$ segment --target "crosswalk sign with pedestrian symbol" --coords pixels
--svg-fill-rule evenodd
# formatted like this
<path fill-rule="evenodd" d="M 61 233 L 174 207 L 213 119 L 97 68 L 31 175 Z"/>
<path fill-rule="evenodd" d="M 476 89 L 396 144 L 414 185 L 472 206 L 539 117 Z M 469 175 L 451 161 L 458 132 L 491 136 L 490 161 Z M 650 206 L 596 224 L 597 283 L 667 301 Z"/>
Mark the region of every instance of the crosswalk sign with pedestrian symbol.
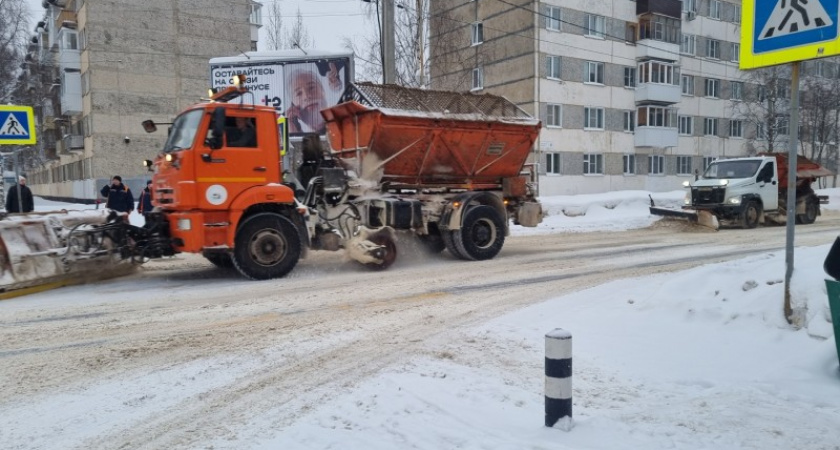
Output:
<path fill-rule="evenodd" d="M 740 69 L 749 69 L 832 56 L 840 54 L 840 45 L 838 32 L 840 0 L 743 0 L 742 4 L 740 62 Z"/>
<path fill-rule="evenodd" d="M 36 136 L 34 122 L 34 116 L 32 107 L 7 105 L 0 105 L 0 144 L 15 145 L 28 145 L 36 143 Z"/>

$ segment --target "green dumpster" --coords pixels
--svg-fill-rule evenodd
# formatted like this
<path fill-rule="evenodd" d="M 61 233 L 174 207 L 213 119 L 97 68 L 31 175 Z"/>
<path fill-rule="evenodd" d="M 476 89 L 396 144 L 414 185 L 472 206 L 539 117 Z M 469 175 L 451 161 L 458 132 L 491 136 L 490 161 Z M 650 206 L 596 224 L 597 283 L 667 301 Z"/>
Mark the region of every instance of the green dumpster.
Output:
<path fill-rule="evenodd" d="M 825 280 L 826 284 L 829 304 L 833 326 L 834 332 L 834 336 L 838 357 L 840 360 L 840 282 L 831 280 Z"/>

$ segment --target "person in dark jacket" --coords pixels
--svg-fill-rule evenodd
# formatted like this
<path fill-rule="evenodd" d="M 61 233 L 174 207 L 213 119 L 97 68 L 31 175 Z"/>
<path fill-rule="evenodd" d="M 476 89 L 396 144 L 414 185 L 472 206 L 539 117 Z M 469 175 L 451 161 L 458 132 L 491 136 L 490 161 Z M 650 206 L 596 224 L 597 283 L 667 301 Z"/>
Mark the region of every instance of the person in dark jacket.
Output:
<path fill-rule="evenodd" d="M 33 211 L 34 207 L 33 195 L 30 189 L 26 185 L 26 178 L 20 175 L 19 180 L 19 190 L 17 186 L 10 186 L 6 195 L 6 202 L 5 206 L 8 213 L 17 213 L 22 212 L 27 213 Z M 18 201 L 18 194 L 20 194 L 20 201 Z"/>
<path fill-rule="evenodd" d="M 152 201 L 152 180 L 148 180 L 145 187 L 141 193 L 139 198 L 138 207 L 138 212 L 143 215 L 147 225 L 149 223 L 148 214 L 152 212 L 153 208 Z"/>
<path fill-rule="evenodd" d="M 116 211 L 129 213 L 134 210 L 134 201 L 133 196 L 128 187 L 123 184 L 121 177 L 117 175 L 112 178 L 110 185 L 104 186 L 101 190 L 101 195 L 107 199 L 105 207 Z"/>

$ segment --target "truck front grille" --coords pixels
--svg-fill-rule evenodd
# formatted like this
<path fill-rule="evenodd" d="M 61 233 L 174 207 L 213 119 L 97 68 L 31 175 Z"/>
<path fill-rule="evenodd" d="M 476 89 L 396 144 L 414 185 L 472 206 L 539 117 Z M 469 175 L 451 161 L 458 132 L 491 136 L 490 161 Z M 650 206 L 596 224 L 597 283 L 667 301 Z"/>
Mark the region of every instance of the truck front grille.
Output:
<path fill-rule="evenodd" d="M 692 204 L 695 205 L 720 204 L 724 202 L 725 191 L 725 187 L 694 187 L 692 190 Z"/>

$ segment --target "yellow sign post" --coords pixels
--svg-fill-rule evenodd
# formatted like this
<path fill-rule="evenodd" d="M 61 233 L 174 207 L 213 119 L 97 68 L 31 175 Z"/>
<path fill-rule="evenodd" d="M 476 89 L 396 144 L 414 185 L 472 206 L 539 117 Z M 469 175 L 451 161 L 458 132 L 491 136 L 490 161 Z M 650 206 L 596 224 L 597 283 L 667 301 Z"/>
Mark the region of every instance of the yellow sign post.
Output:
<path fill-rule="evenodd" d="M 36 135 L 33 108 L 27 106 L 5 105 L 0 105 L 0 145 L 30 145 L 36 143 Z"/>

